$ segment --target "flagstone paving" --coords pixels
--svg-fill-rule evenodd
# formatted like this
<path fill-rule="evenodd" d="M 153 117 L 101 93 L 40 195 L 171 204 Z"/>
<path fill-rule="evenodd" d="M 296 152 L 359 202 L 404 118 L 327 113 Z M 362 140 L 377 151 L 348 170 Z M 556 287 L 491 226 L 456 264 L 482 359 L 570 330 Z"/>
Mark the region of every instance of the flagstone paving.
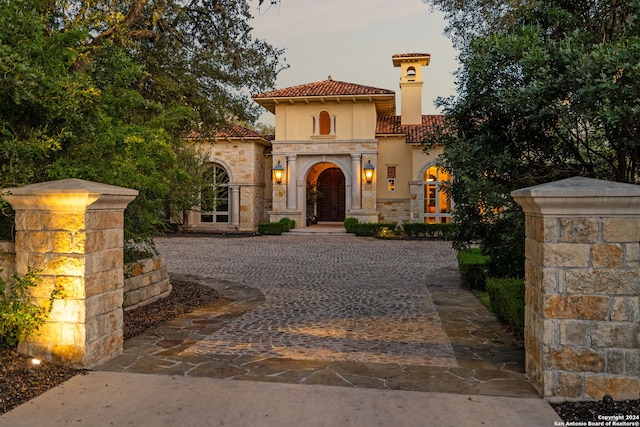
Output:
<path fill-rule="evenodd" d="M 349 236 L 296 236 L 285 235 L 236 238 L 192 237 L 168 237 L 155 240 L 160 252 L 165 255 L 171 277 L 195 281 L 218 289 L 223 297 L 219 303 L 198 310 L 125 342 L 124 354 L 98 369 L 133 372 L 147 372 L 249 380 L 512 396 L 538 396 L 523 373 L 523 349 L 469 291 L 460 289 L 454 251 L 448 242 L 382 240 Z"/>

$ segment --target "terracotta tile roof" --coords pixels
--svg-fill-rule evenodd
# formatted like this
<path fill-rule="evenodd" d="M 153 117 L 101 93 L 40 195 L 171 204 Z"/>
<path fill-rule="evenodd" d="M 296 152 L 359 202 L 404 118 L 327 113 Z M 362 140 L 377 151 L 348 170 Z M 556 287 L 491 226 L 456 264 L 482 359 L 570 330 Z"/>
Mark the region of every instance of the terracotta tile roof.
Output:
<path fill-rule="evenodd" d="M 409 57 L 428 57 L 431 55 L 427 53 L 406 53 L 404 54 L 394 54 L 392 57 L 392 59 L 402 58 Z"/>
<path fill-rule="evenodd" d="M 401 125 L 401 116 L 378 116 L 377 120 L 376 135 L 406 135 L 406 143 L 419 143 L 428 135 L 436 130 L 440 126 L 444 124 L 444 115 L 422 115 L 422 125 Z"/>
<path fill-rule="evenodd" d="M 266 137 L 254 131 L 239 125 L 230 123 L 224 127 L 211 130 L 210 134 L 205 136 L 205 138 L 222 139 L 260 139 L 267 140 Z M 204 137 L 202 133 L 193 129 L 188 135 L 187 138 L 197 138 Z"/>
<path fill-rule="evenodd" d="M 228 124 L 226 127 L 218 129 L 214 131 L 215 138 L 263 138 L 262 135 L 254 131 L 239 125 L 235 124 Z"/>
<path fill-rule="evenodd" d="M 339 81 L 329 78 L 329 79 L 322 81 L 300 85 L 268 92 L 251 95 L 253 99 L 272 98 L 305 97 L 320 96 L 379 95 L 394 95 L 395 91 Z"/>
<path fill-rule="evenodd" d="M 407 53 L 403 54 L 396 54 L 392 56 L 392 60 L 394 67 L 399 67 L 401 63 L 406 62 L 416 62 L 416 61 L 420 62 L 422 66 L 427 66 L 430 61 L 430 54 L 426 53 Z"/>

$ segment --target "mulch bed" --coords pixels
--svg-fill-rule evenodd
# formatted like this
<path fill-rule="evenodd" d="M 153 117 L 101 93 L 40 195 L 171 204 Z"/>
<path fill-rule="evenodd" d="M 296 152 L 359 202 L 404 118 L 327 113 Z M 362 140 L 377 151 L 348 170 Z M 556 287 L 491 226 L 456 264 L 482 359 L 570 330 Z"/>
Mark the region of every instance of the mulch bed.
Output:
<path fill-rule="evenodd" d="M 86 373 L 86 370 L 71 368 L 58 363 L 44 362 L 37 366 L 33 365 L 29 356 L 16 353 L 14 349 L 1 349 L 0 354 L 0 415 L 58 385 L 76 375 Z M 218 293 L 212 288 L 192 283 L 172 280 L 173 290 L 169 296 L 146 306 L 124 313 L 124 338 L 127 339 L 140 334 L 151 328 L 191 311 L 198 307 L 207 306 L 219 299 Z"/>
<path fill-rule="evenodd" d="M 604 422 L 606 426 L 606 420 L 614 421 L 614 418 L 603 418 L 606 417 L 622 417 L 617 420 L 621 425 L 636 426 L 640 425 L 640 400 L 631 400 L 613 401 L 608 404 L 604 401 L 576 402 L 564 402 L 551 405 L 554 409 L 564 421 L 586 422 L 591 421 Z M 630 424 L 623 424 L 626 422 Z"/>
<path fill-rule="evenodd" d="M 43 362 L 38 366 L 32 365 L 30 357 L 18 354 L 13 350 L 0 350 L 0 415 L 58 385 L 76 375 L 86 373 L 86 370 L 70 368 L 57 363 Z M 209 305 L 218 300 L 219 294 L 211 288 L 188 282 L 172 281 L 173 290 L 169 296 L 146 306 L 126 312 L 124 316 L 124 335 L 125 339 L 138 335 L 149 329 L 197 308 Z M 565 422 L 576 421 L 580 422 L 601 421 L 603 415 L 633 416 L 640 415 L 640 400 L 625 400 L 606 405 L 603 401 L 587 402 L 567 402 L 551 405 Z"/>

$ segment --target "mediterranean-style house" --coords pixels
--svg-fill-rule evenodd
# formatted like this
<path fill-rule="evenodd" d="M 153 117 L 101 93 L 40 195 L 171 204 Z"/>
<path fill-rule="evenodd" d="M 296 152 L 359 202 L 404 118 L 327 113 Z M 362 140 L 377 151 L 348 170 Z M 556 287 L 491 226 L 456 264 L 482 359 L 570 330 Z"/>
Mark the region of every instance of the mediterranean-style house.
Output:
<path fill-rule="evenodd" d="M 275 136 L 265 136 L 234 124 L 216 132 L 210 141 L 194 140 L 198 148 L 209 158 L 211 187 L 202 193 L 201 210 L 188 213 L 184 227 L 195 229 L 253 231 L 261 221 L 275 222 L 285 217 L 295 220 L 296 227 L 305 227 L 311 222 L 339 222 L 350 216 L 362 222 L 385 222 L 390 223 L 419 222 L 440 223 L 450 221 L 451 201 L 441 190 L 441 185 L 451 179 L 449 174 L 435 165 L 440 150 L 432 150 L 426 155 L 420 142 L 442 122 L 442 115 L 423 115 L 421 111 L 423 78 L 422 69 L 430 63 L 430 54 L 411 53 L 392 55 L 393 66 L 400 68 L 401 116 L 396 115 L 396 100 L 394 91 L 334 80 L 330 77 L 326 80 L 252 95 L 253 100 L 275 115 Z"/>

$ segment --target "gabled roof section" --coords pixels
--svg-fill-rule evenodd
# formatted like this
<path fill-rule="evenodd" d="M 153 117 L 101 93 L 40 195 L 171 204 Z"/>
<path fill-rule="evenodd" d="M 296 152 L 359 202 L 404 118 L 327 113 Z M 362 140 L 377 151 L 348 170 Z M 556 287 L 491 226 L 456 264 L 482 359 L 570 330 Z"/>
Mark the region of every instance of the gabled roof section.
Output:
<path fill-rule="evenodd" d="M 401 116 L 378 116 L 376 131 L 376 136 L 385 136 L 406 135 L 406 143 L 419 143 L 428 135 L 433 133 L 444 124 L 444 115 L 422 115 L 422 125 L 401 125 Z"/>
<path fill-rule="evenodd" d="M 395 114 L 395 92 L 390 90 L 334 80 L 330 76 L 327 80 L 295 86 L 267 92 L 252 95 L 252 98 L 259 104 L 271 112 L 275 114 L 275 105 L 284 102 L 292 103 L 297 101 L 304 102 L 349 101 L 368 100 L 376 103 L 376 108 L 380 114 Z"/>
<path fill-rule="evenodd" d="M 390 90 L 339 81 L 330 78 L 322 81 L 300 85 L 268 92 L 253 95 L 254 99 L 268 98 L 324 96 L 351 95 L 394 95 L 395 93 Z"/>

